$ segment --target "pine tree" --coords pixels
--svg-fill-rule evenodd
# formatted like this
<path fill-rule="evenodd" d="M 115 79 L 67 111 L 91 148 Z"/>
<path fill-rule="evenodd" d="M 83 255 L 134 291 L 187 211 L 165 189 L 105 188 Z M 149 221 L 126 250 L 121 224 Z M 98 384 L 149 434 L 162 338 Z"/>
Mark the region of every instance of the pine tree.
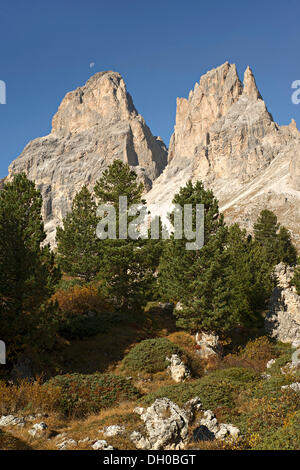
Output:
<path fill-rule="evenodd" d="M 277 233 L 279 226 L 276 215 L 271 211 L 264 209 L 260 214 L 254 226 L 254 232 L 255 240 L 260 246 L 264 246 L 268 252 L 271 261 L 275 265 L 278 257 L 278 242 Z"/>
<path fill-rule="evenodd" d="M 226 245 L 226 252 L 229 256 L 228 261 L 228 276 L 227 281 L 231 287 L 231 296 L 230 303 L 232 311 L 236 311 L 241 325 L 254 327 L 262 325 L 262 314 L 265 309 L 275 283 L 272 280 L 272 266 L 266 262 L 267 258 L 267 253 L 264 247 L 254 243 L 251 236 L 247 236 L 246 231 L 240 229 L 238 225 L 234 224 L 229 228 L 228 239 Z"/>
<path fill-rule="evenodd" d="M 228 231 L 224 223 L 223 216 L 219 213 L 218 202 L 211 191 L 206 191 L 202 183 L 198 181 L 194 185 L 189 181 L 173 199 L 173 203 L 182 207 L 186 204 L 193 204 L 193 230 L 196 228 L 195 204 L 204 204 L 204 246 L 198 250 L 186 250 L 186 237 L 181 240 L 174 239 L 164 242 L 163 251 L 159 268 L 159 278 L 160 292 L 164 300 L 182 303 L 182 309 L 176 312 L 178 326 L 190 330 L 203 329 L 219 331 L 223 331 L 228 329 L 237 322 L 236 313 L 232 312 L 229 301 L 231 287 L 226 281 L 227 254 L 225 248 Z M 171 215 L 171 221 L 174 221 L 174 211 Z"/>
<path fill-rule="evenodd" d="M 296 248 L 293 244 L 291 239 L 291 235 L 289 231 L 283 226 L 281 226 L 279 230 L 278 237 L 278 257 L 279 261 L 282 261 L 287 264 L 292 265 L 296 264 L 297 260 L 297 252 Z"/>
<path fill-rule="evenodd" d="M 130 238 L 122 239 L 119 238 L 118 224 L 117 223 L 116 239 L 107 239 L 101 241 L 103 255 L 101 269 L 99 275 L 104 282 L 106 286 L 108 294 L 115 302 L 116 307 L 121 310 L 137 310 L 147 302 L 150 286 L 153 281 L 153 259 L 151 263 L 149 257 L 150 255 L 148 241 L 141 238 L 137 240 L 131 240 Z M 133 204 L 140 204 L 143 206 L 145 202 L 142 198 L 142 194 L 144 190 L 143 184 L 137 182 L 137 175 L 130 167 L 119 160 L 115 160 L 111 166 L 104 172 L 102 176 L 97 182 L 94 191 L 100 205 L 109 204 L 113 206 L 116 212 L 116 220 L 118 223 L 119 217 L 119 196 L 126 196 L 128 209 Z M 134 217 L 128 215 L 127 209 L 127 218 L 128 224 L 133 221 Z"/>
<path fill-rule="evenodd" d="M 47 245 L 40 248 L 46 237 L 41 216 L 42 198 L 40 192 L 30 180 L 23 173 L 15 176 L 12 181 L 5 184 L 3 189 L 0 193 L 0 318 L 2 337 L 19 344 L 32 337 L 37 330 L 41 318 L 41 307 L 49 298 L 53 292 L 54 288 L 60 277 L 60 273 L 55 264 L 53 255 Z M 25 336 L 22 341 L 21 335 Z"/>
<path fill-rule="evenodd" d="M 86 186 L 83 186 L 81 190 L 75 195 L 72 205 L 72 209 L 63 220 L 63 227 L 58 227 L 56 236 L 57 244 L 57 255 L 59 263 L 63 271 L 69 275 L 78 277 L 82 279 L 86 282 L 90 282 L 99 273 L 101 258 L 101 245 L 96 235 L 96 229 L 99 219 L 96 214 L 96 204 L 91 194 Z"/>
<path fill-rule="evenodd" d="M 291 237 L 289 231 L 278 223 L 276 215 L 272 211 L 266 210 L 262 210 L 254 226 L 254 231 L 255 241 L 260 247 L 264 247 L 269 264 L 273 266 L 282 261 L 288 264 L 292 265 L 296 263 L 297 251 L 291 240 Z"/>
<path fill-rule="evenodd" d="M 103 204 L 108 203 L 112 204 L 118 213 L 119 196 L 126 196 L 128 206 L 134 204 L 145 203 L 142 199 L 142 195 L 144 191 L 144 187 L 142 183 L 138 183 L 136 173 L 130 169 L 129 165 L 125 164 L 120 160 L 114 160 L 114 162 L 104 171 L 102 176 L 96 183 L 94 190 L 95 194 L 99 200 L 99 203 Z"/>
<path fill-rule="evenodd" d="M 294 272 L 294 276 L 291 284 L 296 287 L 297 294 L 300 295 L 300 256 L 297 260 L 298 265 L 296 267 Z"/>

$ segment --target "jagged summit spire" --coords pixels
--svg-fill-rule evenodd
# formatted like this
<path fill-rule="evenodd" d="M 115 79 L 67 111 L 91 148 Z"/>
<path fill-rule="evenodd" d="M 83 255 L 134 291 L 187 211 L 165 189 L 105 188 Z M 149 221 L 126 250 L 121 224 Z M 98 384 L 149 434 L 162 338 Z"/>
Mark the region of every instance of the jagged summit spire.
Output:
<path fill-rule="evenodd" d="M 262 99 L 262 97 L 257 87 L 256 83 L 255 78 L 251 69 L 249 65 L 247 67 L 244 74 L 244 80 L 243 85 L 244 83 L 244 89 L 243 94 L 248 96 L 249 98 L 257 100 L 258 99 Z"/>

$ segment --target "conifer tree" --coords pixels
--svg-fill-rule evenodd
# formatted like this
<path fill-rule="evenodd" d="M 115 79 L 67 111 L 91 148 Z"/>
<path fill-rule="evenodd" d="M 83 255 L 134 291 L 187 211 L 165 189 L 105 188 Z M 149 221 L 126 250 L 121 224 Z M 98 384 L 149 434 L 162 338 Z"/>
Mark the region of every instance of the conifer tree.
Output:
<path fill-rule="evenodd" d="M 254 226 L 254 230 L 255 242 L 265 249 L 269 260 L 269 263 L 274 266 L 281 261 L 292 265 L 296 263 L 297 253 L 296 249 L 292 243 L 289 231 L 278 223 L 276 215 L 272 211 L 265 209 L 260 214 Z"/>
<path fill-rule="evenodd" d="M 128 215 L 128 210 L 132 204 L 140 204 L 143 206 L 145 202 L 142 198 L 142 194 L 144 189 L 142 183 L 138 183 L 136 173 L 130 167 L 119 160 L 115 160 L 96 183 L 94 191 L 99 203 L 100 204 L 111 204 L 115 208 L 117 226 L 116 235 L 116 239 L 111 239 L 101 240 L 102 250 L 102 263 L 99 275 L 106 285 L 108 294 L 115 302 L 117 308 L 123 310 L 128 310 L 138 309 L 147 302 L 147 297 L 149 293 L 150 285 L 153 281 L 153 259 L 150 263 L 149 255 L 150 257 L 148 241 L 141 238 L 137 240 L 131 240 L 130 238 L 122 239 L 119 238 L 118 224 L 120 211 L 119 210 L 119 196 L 127 196 L 127 218 L 128 224 L 133 221 L 134 217 Z"/>
<path fill-rule="evenodd" d="M 218 202 L 211 191 L 205 190 L 203 184 L 199 181 L 193 184 L 189 181 L 173 199 L 173 203 L 179 205 L 183 208 L 185 204 L 193 204 L 193 229 L 196 230 L 195 213 L 196 204 L 204 204 L 204 246 L 198 250 L 186 250 L 187 239 L 184 237 L 180 240 L 172 238 L 163 244 L 163 251 L 159 268 L 159 282 L 161 295 L 164 299 L 175 303 L 179 301 L 183 308 L 176 312 L 178 326 L 192 330 L 200 328 L 211 330 L 226 330 L 236 320 L 232 318 L 229 304 L 230 288 L 224 281 L 224 276 L 226 268 L 226 254 L 224 250 L 227 234 L 227 229 L 224 223 L 223 216 L 219 213 Z M 171 215 L 171 221 L 174 222 L 174 211 Z"/>
<path fill-rule="evenodd" d="M 100 270 L 101 252 L 101 245 L 96 235 L 96 228 L 99 219 L 96 214 L 96 204 L 88 188 L 84 185 L 80 191 L 75 196 L 72 205 L 72 209 L 63 220 L 63 226 L 57 228 L 57 233 L 56 237 L 57 243 L 57 255 L 59 263 L 63 271 L 69 275 L 78 277 L 89 283 L 94 278 Z"/>
<path fill-rule="evenodd" d="M 279 232 L 278 235 L 278 260 L 290 265 L 295 265 L 297 261 L 297 252 L 296 248 L 293 244 L 291 239 L 291 235 L 289 231 L 284 226 L 280 226 Z"/>
<path fill-rule="evenodd" d="M 21 343 L 33 336 L 42 319 L 41 307 L 49 298 L 53 292 L 54 288 L 60 277 L 60 272 L 55 265 L 54 258 L 48 246 L 40 247 L 46 237 L 41 215 L 42 199 L 40 191 L 36 189 L 34 183 L 28 180 L 25 174 L 17 174 L 12 181 L 5 184 L 3 189 L 0 193 L 0 322 L 2 337 L 10 341 Z"/>
<path fill-rule="evenodd" d="M 298 263 L 298 264 L 295 269 L 294 276 L 292 280 L 292 285 L 296 287 L 297 294 L 300 295 L 300 256 L 297 261 Z"/>

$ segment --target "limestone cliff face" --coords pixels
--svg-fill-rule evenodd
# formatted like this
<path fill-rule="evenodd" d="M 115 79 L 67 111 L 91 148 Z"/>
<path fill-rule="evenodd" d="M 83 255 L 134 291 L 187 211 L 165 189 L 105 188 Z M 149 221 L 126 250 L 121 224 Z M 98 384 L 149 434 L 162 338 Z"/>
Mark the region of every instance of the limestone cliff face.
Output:
<path fill-rule="evenodd" d="M 270 335 L 282 342 L 289 342 L 291 343 L 300 341 L 300 296 L 296 293 L 296 288 L 290 285 L 294 274 L 294 268 L 285 265 L 281 263 L 275 267 L 275 273 L 278 283 L 272 294 L 269 305 L 269 310 L 265 319 L 265 326 Z"/>
<path fill-rule="evenodd" d="M 55 228 L 70 208 L 73 197 L 83 184 L 87 184 L 92 188 L 95 182 L 114 159 L 120 159 L 133 167 L 145 185 L 146 189 L 150 189 L 153 181 L 160 175 L 167 163 L 167 150 L 161 139 L 153 136 L 141 115 L 136 111 L 131 96 L 127 93 L 125 84 L 121 76 L 114 72 L 101 72 L 90 78 L 85 85 L 66 95 L 53 119 L 51 133 L 47 136 L 36 139 L 28 144 L 20 156 L 10 165 L 8 180 L 14 174 L 24 171 L 40 188 L 44 199 L 43 215 L 50 242 L 54 240 Z"/>
<path fill-rule="evenodd" d="M 219 199 L 221 208 L 229 222 L 238 222 L 250 231 L 256 217 L 263 208 L 268 207 L 276 213 L 280 222 L 284 223 L 292 232 L 295 241 L 300 248 L 300 134 L 294 121 L 288 126 L 278 126 L 273 120 L 257 88 L 253 74 L 249 66 L 245 71 L 243 85 L 239 79 L 235 65 L 226 63 L 203 76 L 190 93 L 188 99 L 177 99 L 176 123 L 170 142 L 168 166 L 156 181 L 147 196 L 148 203 L 156 203 L 165 210 L 166 204 L 170 206 L 174 193 L 190 179 L 203 181 L 207 187 L 212 188 Z"/>
<path fill-rule="evenodd" d="M 114 72 L 102 72 L 91 77 L 84 86 L 66 95 L 53 119 L 52 131 L 49 135 L 30 142 L 21 154 L 9 167 L 9 179 L 15 173 L 23 171 L 41 188 L 44 201 L 43 213 L 49 240 L 53 240 L 56 226 L 69 209 L 75 193 L 86 183 L 91 189 L 95 182 L 114 159 L 121 159 L 133 167 L 146 186 L 148 204 L 156 204 L 152 212 L 163 215 L 170 209 L 174 194 L 190 179 L 203 181 L 205 186 L 213 189 L 220 202 L 220 207 L 229 223 L 238 222 L 250 231 L 260 211 L 267 207 L 276 213 L 280 222 L 291 230 L 295 243 L 300 247 L 300 134 L 294 121 L 288 126 L 280 126 L 274 122 L 257 87 L 252 71 L 248 66 L 241 83 L 235 65 L 226 63 L 202 76 L 187 98 L 177 99 L 176 121 L 168 152 L 161 139 L 153 137 L 143 118 L 138 114 L 121 76 Z"/>

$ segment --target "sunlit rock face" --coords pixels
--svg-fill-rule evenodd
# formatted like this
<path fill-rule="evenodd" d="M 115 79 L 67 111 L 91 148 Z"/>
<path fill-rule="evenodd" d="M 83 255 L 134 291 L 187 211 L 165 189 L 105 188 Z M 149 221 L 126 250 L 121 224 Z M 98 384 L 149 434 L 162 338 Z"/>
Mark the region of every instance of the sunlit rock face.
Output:
<path fill-rule="evenodd" d="M 228 62 L 204 75 L 189 94 L 188 98 L 177 99 L 176 123 L 170 142 L 167 167 L 154 184 L 147 196 L 148 203 L 156 203 L 164 212 L 166 207 L 170 208 L 174 193 L 189 180 L 202 180 L 207 188 L 213 189 L 220 202 L 220 207 L 229 223 L 238 222 L 250 231 L 261 209 L 268 208 L 276 213 L 280 222 L 290 228 L 294 240 L 300 249 L 300 134 L 293 120 L 289 126 L 280 126 L 275 123 L 264 102 L 258 89 L 252 72 L 249 66 L 245 71 L 243 83 L 239 79 L 235 65 Z"/>
<path fill-rule="evenodd" d="M 52 122 L 52 129 L 49 135 L 34 140 L 27 145 L 22 153 L 9 167 L 9 179 L 16 173 L 25 172 L 38 186 L 41 190 L 44 202 L 43 215 L 49 240 L 53 243 L 55 235 L 55 229 L 70 208 L 74 195 L 85 183 L 92 189 L 95 182 L 114 159 L 119 159 L 131 165 L 145 185 L 146 190 L 150 189 L 154 180 L 160 175 L 167 163 L 167 150 L 161 139 L 154 137 L 142 117 L 135 108 L 131 97 L 120 74 L 111 71 L 98 73 L 90 78 L 84 86 L 70 92 L 64 97 Z"/>

